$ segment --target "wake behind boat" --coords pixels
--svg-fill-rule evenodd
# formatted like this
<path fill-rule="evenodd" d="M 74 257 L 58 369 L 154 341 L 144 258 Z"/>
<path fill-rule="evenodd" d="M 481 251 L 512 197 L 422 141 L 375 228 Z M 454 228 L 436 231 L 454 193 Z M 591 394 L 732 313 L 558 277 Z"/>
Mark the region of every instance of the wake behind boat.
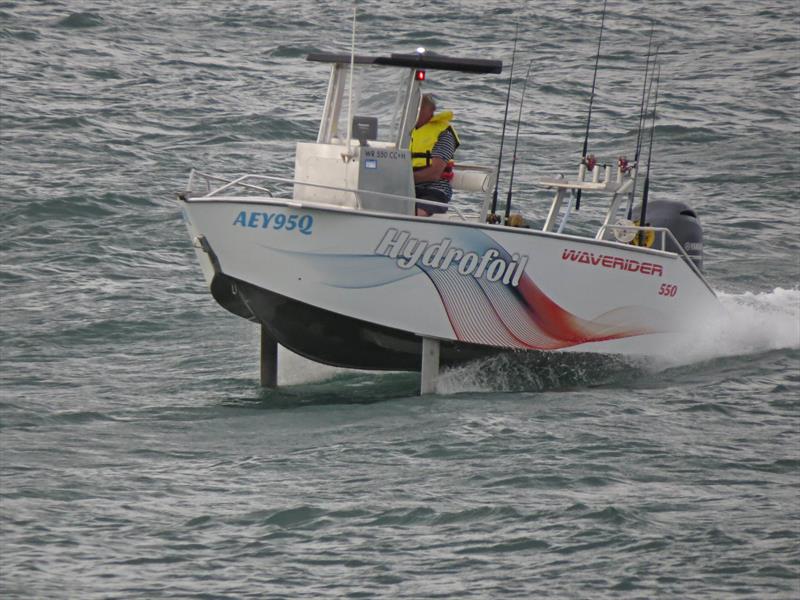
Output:
<path fill-rule="evenodd" d="M 297 143 L 294 176 L 244 175 L 230 179 L 192 170 L 187 187 L 177 198 L 212 296 L 227 310 L 262 325 L 262 382 L 275 384 L 275 342 L 314 361 L 348 368 L 422 371 L 422 392 L 432 391 L 440 364 L 454 365 L 501 352 L 580 352 L 640 356 L 656 355 L 672 338 L 692 327 L 695 317 L 719 311 L 716 296 L 702 275 L 702 231 L 694 210 L 682 203 L 666 201 L 650 202 L 644 226 L 620 217 L 634 193 L 639 165 L 624 162 L 602 166 L 584 155 L 575 178 L 543 180 L 540 184 L 554 191 L 551 207 L 541 230 L 526 227 L 524 220 L 498 218 L 493 201 L 497 171 L 493 166 L 456 164 L 451 182 L 455 193 L 479 197 L 472 211 L 451 204 L 443 215 L 417 216 L 409 139 L 417 117 L 427 72 L 459 72 L 484 77 L 502 73 L 501 61 L 454 58 L 421 52 L 372 56 L 319 53 L 309 55 L 307 60 L 331 65 L 331 74 L 317 140 Z M 606 196 L 607 212 L 592 238 L 566 232 L 567 224 L 581 195 Z"/>

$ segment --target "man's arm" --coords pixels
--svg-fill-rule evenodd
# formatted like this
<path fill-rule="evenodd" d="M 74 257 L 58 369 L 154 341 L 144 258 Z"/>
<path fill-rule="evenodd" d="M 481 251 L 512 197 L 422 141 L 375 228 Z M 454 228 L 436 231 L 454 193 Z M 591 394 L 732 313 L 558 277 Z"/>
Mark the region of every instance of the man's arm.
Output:
<path fill-rule="evenodd" d="M 421 169 L 414 171 L 414 182 L 416 183 L 431 182 L 440 180 L 448 162 L 437 156 L 432 156 L 430 165 Z"/>

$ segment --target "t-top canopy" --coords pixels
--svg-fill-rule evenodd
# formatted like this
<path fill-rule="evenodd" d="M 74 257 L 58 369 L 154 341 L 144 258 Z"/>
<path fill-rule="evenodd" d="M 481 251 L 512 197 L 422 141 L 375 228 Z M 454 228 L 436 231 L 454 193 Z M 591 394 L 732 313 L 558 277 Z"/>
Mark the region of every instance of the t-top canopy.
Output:
<path fill-rule="evenodd" d="M 435 69 L 480 74 L 499 74 L 502 70 L 502 61 L 494 60 L 458 58 L 426 53 L 401 54 L 393 53 L 388 56 L 374 56 L 356 55 L 352 57 L 353 62 L 357 64 L 370 64 L 421 69 Z M 326 53 L 310 53 L 306 58 L 310 61 L 332 63 L 351 64 L 351 55 L 339 53 Z"/>

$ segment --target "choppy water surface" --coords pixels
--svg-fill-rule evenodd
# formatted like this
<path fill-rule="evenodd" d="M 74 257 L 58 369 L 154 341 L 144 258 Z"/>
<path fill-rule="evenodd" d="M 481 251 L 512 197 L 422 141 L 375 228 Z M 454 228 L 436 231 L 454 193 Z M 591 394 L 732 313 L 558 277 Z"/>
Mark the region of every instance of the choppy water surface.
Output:
<path fill-rule="evenodd" d="M 796 1 L 609 3 L 590 148 L 600 156 L 634 151 L 643 61 L 652 19 L 663 60 L 651 177 L 653 197 L 685 199 L 697 209 L 706 230 L 706 272 L 728 313 L 657 364 L 549 359 L 496 359 L 446 373 L 435 396 L 418 398 L 414 375 L 342 372 L 283 354 L 278 392 L 258 389 L 256 327 L 219 309 L 207 293 L 173 198 L 193 165 L 220 174 L 283 173 L 293 162 L 293 141 L 314 138 L 326 84 L 326 67 L 304 62 L 306 52 L 348 49 L 350 2 L 113 3 L 101 2 L 0 2 L 0 201 L 2 207 L 0 449 L 0 591 L 5 598 L 213 597 L 556 598 L 793 598 L 800 595 L 800 258 L 797 157 L 800 150 L 800 18 Z M 573 167 L 582 143 L 601 3 L 518 3 L 445 0 L 422 8 L 363 1 L 356 40 L 361 52 L 407 51 L 421 44 L 443 53 L 510 59 L 515 20 L 520 21 L 519 65 L 535 60 L 520 133 L 514 201 L 535 224 L 544 218 L 548 200 L 531 182 Z M 494 162 L 499 144 L 506 78 L 429 77 L 429 85 L 458 116 L 464 162 Z M 581 214 L 595 218 L 600 210 L 588 203 Z"/>

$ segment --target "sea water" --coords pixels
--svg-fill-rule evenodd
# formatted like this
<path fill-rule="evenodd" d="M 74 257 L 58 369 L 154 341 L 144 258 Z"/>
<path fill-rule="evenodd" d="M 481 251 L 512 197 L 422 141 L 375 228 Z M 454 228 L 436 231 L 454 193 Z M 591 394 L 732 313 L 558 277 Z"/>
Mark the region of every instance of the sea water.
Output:
<path fill-rule="evenodd" d="M 652 155 L 646 122 L 642 159 L 650 164 L 651 198 L 682 200 L 695 208 L 705 228 L 705 272 L 726 311 L 657 361 L 573 360 L 563 356 L 491 359 L 443 373 L 435 395 L 418 397 L 416 374 L 345 372 L 281 352 L 278 391 L 258 387 L 258 327 L 221 309 L 208 294 L 174 199 L 192 167 L 226 176 L 250 172 L 289 176 L 296 140 L 314 140 L 327 81 L 326 67 L 303 59 L 311 51 L 349 52 L 352 2 L 118 2 L 0 2 L 0 207 L 2 211 L 0 327 L 0 594 L 5 598 L 795 598 L 800 596 L 800 256 L 798 196 L 800 121 L 800 18 L 795 0 L 608 2 L 591 126 L 590 151 L 608 162 L 635 151 L 644 68 L 652 23 L 661 69 Z M 429 75 L 425 84 L 454 115 L 462 143 L 458 160 L 493 166 L 498 156 L 515 27 L 519 28 L 500 194 L 508 190 L 511 147 L 526 63 L 533 61 L 519 131 L 512 209 L 540 228 L 549 199 L 533 182 L 575 169 L 584 137 L 602 3 L 444 0 L 423 5 L 359 1 L 355 46 L 363 54 L 413 51 L 418 45 L 443 54 L 504 60 L 502 76 Z M 568 227 L 585 235 L 597 226 L 602 207 L 587 196 Z"/>

